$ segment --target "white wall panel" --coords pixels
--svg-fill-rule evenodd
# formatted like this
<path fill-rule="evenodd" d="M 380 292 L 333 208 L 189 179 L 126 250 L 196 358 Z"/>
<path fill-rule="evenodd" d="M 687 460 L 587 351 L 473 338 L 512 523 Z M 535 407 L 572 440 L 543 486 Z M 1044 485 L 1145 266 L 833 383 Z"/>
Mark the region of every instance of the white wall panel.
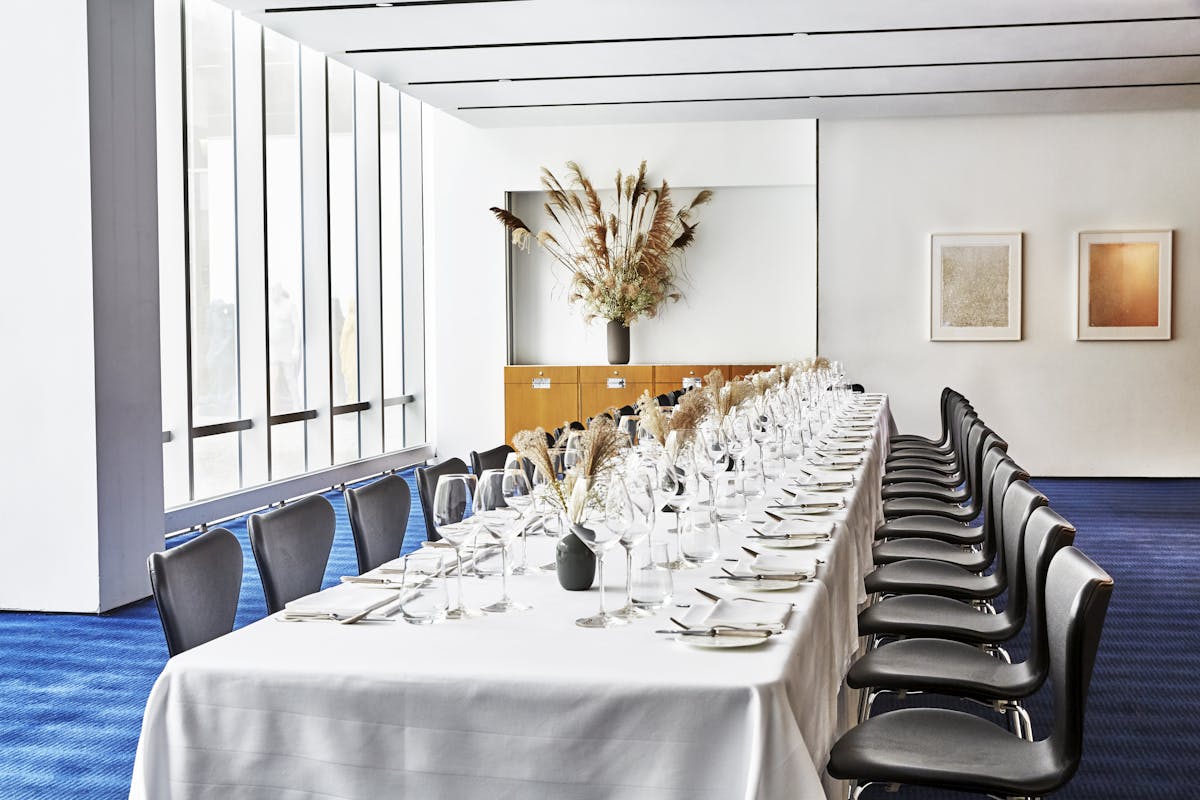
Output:
<path fill-rule="evenodd" d="M 820 130 L 820 340 L 823 353 L 844 360 L 850 373 L 870 389 L 891 392 L 898 423 L 903 430 L 933 432 L 938 392 L 946 383 L 964 392 L 1011 445 L 1013 456 L 1035 475 L 1124 476 L 1200 476 L 1200 424 L 1195 399 L 1200 391 L 1200 291 L 1195 267 L 1200 261 L 1200 160 L 1200 112 L 1166 112 L 821 122 Z M 1174 339 L 1166 342 L 1079 342 L 1074 340 L 1076 231 L 1174 228 Z M 929 236 L 932 232 L 1024 232 L 1024 339 L 990 344 L 928 341 Z"/>

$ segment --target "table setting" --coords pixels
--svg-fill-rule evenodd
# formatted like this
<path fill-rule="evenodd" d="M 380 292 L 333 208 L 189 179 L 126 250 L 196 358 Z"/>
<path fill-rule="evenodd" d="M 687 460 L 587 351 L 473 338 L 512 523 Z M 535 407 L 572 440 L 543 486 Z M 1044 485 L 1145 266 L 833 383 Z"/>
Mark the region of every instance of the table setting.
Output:
<path fill-rule="evenodd" d="M 716 386 L 717 398 L 691 419 L 685 401 L 664 420 L 642 420 L 636 440 L 598 422 L 578 437 L 571 476 L 553 453 L 528 452 L 516 436 L 517 456 L 532 458 L 540 476 L 530 481 L 523 466 L 440 480 L 432 508 L 442 540 L 290 604 L 281 612 L 170 660 L 148 700 L 130 797 L 209 797 L 236 783 L 239 797 L 276 797 L 288 791 L 346 797 L 762 798 L 832 796 L 835 786 L 821 771 L 830 746 L 849 720 L 838 688 L 858 644 L 855 622 L 874 529 L 880 521 L 879 482 L 888 434 L 887 399 L 828 388 L 835 373 L 810 378 L 781 371 L 755 388 Z M 832 457 L 819 448 L 848 425 L 867 435 Z M 493 544 L 502 550 L 500 574 L 477 574 L 474 555 Z M 585 551 L 595 559 L 595 574 L 574 582 Z M 745 394 L 722 412 L 721 391 Z"/>

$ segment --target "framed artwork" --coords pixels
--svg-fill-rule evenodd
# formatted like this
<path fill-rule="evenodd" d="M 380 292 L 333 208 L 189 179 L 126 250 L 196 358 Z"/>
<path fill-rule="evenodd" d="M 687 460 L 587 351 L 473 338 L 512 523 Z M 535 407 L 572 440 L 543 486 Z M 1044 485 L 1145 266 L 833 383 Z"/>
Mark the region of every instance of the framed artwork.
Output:
<path fill-rule="evenodd" d="M 934 341 L 983 341 L 1016 340 L 1021 339 L 1022 287 L 1022 233 L 1003 234 L 935 234 L 931 236 L 931 288 L 930 339 Z"/>
<path fill-rule="evenodd" d="M 1079 232 L 1078 250 L 1076 339 L 1081 340 L 1165 340 L 1171 338 L 1171 300 L 1172 230 L 1132 231 Z"/>

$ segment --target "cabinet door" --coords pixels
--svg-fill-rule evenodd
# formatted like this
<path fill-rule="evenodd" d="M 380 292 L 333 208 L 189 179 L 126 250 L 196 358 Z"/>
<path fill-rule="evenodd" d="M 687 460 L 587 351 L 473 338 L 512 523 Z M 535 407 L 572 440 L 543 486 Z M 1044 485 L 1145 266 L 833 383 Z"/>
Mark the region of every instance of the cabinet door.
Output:
<path fill-rule="evenodd" d="M 697 379 L 702 380 L 704 375 L 717 368 L 728 378 L 728 367 L 721 365 L 657 365 L 654 369 L 655 394 L 661 394 L 677 390 L 684 387 L 685 381 L 690 382 Z"/>
<path fill-rule="evenodd" d="M 650 391 L 654 395 L 653 366 L 580 366 L 581 417 L 585 419 L 611 408 L 634 404 L 644 391 Z"/>
<path fill-rule="evenodd" d="M 505 368 L 505 442 L 510 443 L 514 434 L 521 430 L 542 427 L 549 431 L 567 422 L 578 420 L 580 415 L 578 372 L 578 367 L 535 367 L 522 366 Z"/>
<path fill-rule="evenodd" d="M 777 365 L 731 365 L 728 369 L 728 377 L 731 379 L 744 376 L 752 373 L 769 370 Z"/>

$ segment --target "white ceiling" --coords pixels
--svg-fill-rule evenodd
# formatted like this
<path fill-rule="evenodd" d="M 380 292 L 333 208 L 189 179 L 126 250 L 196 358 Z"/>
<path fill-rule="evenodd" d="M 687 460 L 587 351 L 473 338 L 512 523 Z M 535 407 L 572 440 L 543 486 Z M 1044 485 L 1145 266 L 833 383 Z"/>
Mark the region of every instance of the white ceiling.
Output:
<path fill-rule="evenodd" d="M 398 0 L 387 6 L 346 0 L 220 0 L 257 21 L 478 126 L 919 115 L 1178 108 L 1200 108 L 1200 0 L 906 0 L 501 0 Z"/>

